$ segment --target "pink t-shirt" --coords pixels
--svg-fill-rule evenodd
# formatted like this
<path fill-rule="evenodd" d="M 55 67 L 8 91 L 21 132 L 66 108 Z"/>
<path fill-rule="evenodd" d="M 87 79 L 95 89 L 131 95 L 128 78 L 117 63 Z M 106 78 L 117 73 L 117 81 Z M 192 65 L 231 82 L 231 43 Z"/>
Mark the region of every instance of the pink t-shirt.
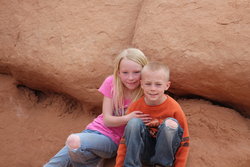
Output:
<path fill-rule="evenodd" d="M 125 125 L 117 127 L 108 127 L 104 125 L 103 114 L 101 114 L 96 118 L 91 123 L 87 125 L 86 129 L 94 130 L 98 131 L 103 134 L 109 137 L 118 145 L 123 134 Z M 109 98 L 112 98 L 113 82 L 114 79 L 113 76 L 108 76 L 110 77 L 107 77 L 98 90 L 100 92 L 105 96 Z M 125 110 L 131 102 L 131 100 L 124 100 Z"/>

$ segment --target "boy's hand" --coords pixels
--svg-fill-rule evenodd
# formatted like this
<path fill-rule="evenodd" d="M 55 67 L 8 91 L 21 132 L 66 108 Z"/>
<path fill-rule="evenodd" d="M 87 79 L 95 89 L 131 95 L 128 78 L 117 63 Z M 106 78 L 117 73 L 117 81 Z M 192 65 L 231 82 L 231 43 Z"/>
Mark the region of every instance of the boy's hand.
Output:
<path fill-rule="evenodd" d="M 144 125 L 151 127 L 158 127 L 160 125 L 160 121 L 158 119 L 154 119 L 152 120 L 146 124 Z"/>
<path fill-rule="evenodd" d="M 134 111 L 126 115 L 127 122 L 128 121 L 132 118 L 138 118 L 142 119 L 142 120 L 145 124 L 151 121 L 153 119 L 148 115 L 150 114 L 144 114 L 143 112 L 139 111 Z"/>

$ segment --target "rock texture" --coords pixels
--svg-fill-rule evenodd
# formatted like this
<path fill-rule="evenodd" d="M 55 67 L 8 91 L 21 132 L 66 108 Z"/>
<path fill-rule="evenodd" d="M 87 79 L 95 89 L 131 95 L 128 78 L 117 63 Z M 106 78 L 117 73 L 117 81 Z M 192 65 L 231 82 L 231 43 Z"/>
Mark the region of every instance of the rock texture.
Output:
<path fill-rule="evenodd" d="M 17 88 L 15 79 L 9 76 L 4 75 L 0 75 L 0 101 L 1 105 L 0 110 L 0 145 L 1 149 L 0 158 L 0 166 L 25 167 L 40 167 L 52 157 L 60 147 L 64 145 L 66 139 L 69 134 L 79 132 L 84 129 L 84 128 L 88 122 L 93 119 L 93 115 L 81 111 L 81 105 L 73 100 L 66 97 L 54 94 L 39 94 L 27 88 L 23 87 Z"/>
<path fill-rule="evenodd" d="M 113 60 L 122 49 L 129 47 L 138 47 L 152 60 L 156 60 L 169 64 L 171 71 L 171 93 L 178 96 L 192 96 L 201 97 L 230 108 L 220 107 L 203 100 L 178 100 L 186 113 L 190 127 L 191 145 L 188 167 L 213 166 L 226 167 L 230 166 L 243 167 L 248 167 L 250 163 L 250 150 L 249 144 L 250 121 L 245 117 L 250 117 L 250 25 L 250 3 L 246 0 L 219 0 L 215 1 L 205 0 L 178 1 L 174 0 L 119 0 L 92 1 L 72 0 L 24 0 L 20 1 L 10 0 L 0 0 L 0 149 L 0 166 L 38 167 L 47 161 L 64 145 L 65 138 L 71 133 L 81 131 L 101 110 L 102 97 L 97 90 L 104 78 L 112 73 Z M 111 167 L 115 163 L 113 159 L 106 162 L 106 167 Z"/>
<path fill-rule="evenodd" d="M 82 101 L 87 104 L 96 105 L 101 104 L 101 98 L 95 98 L 99 95 L 97 88 L 104 78 L 112 73 L 112 67 L 113 59 L 121 50 L 130 45 L 134 33 L 134 29 L 139 11 L 140 1 L 136 0 L 109 1 L 101 2 L 96 0 L 92 1 L 82 1 L 80 0 L 66 1 L 57 0 L 52 2 L 47 0 L 43 1 L 36 0 L 32 1 L 27 0 L 23 1 L 5 1 L 0 1 L 1 11 L 0 17 L 1 19 L 0 31 L 1 35 L 0 40 L 0 70 L 5 73 L 10 73 L 17 80 L 21 83 L 32 88 L 44 90 L 48 90 L 68 94 Z"/>
<path fill-rule="evenodd" d="M 223 167 L 221 166 L 230 167 L 228 166 L 237 167 L 245 167 L 249 166 L 250 162 L 250 150 L 248 146 L 247 146 L 250 141 L 250 120 L 242 117 L 239 113 L 231 109 L 226 108 L 214 105 L 207 101 L 201 100 L 187 100 L 183 99 L 178 101 L 185 112 L 188 120 L 191 139 L 189 161 L 187 165 L 189 167 L 202 167 L 200 166 L 209 167 L 213 166 L 216 167 Z"/>
<path fill-rule="evenodd" d="M 0 157 L 0 166 L 27 167 L 40 167 L 52 157 L 64 144 L 67 137 L 70 133 L 78 133 L 96 116 L 89 113 L 82 112 L 81 105 L 73 100 L 66 97 L 54 94 L 39 94 L 27 88 L 23 87 L 16 88 L 15 84 L 15 80 L 9 76 L 0 75 L 0 98 L 1 102 L 0 113 L 0 146 L 1 150 Z M 186 114 L 188 120 L 191 139 L 190 152 L 187 167 L 226 167 L 230 166 L 235 167 L 247 167 L 250 163 L 250 151 L 249 147 L 250 139 L 250 120 L 242 117 L 239 113 L 231 109 L 226 108 L 213 105 L 210 102 L 202 100 L 188 100 L 182 99 L 177 101 L 179 102 Z M 114 158 L 105 162 L 105 167 L 112 167 L 114 164 Z"/>
<path fill-rule="evenodd" d="M 112 60 L 120 50 L 131 45 L 140 48 L 154 60 L 159 60 L 169 64 L 172 71 L 172 87 L 171 91 L 179 95 L 198 95 L 211 100 L 217 101 L 225 105 L 233 107 L 245 115 L 250 115 L 249 111 L 250 105 L 249 100 L 250 84 L 250 48 L 250 42 L 249 15 L 250 9 L 248 1 L 217 1 L 212 2 L 208 0 L 200 1 L 181 1 L 177 2 L 173 0 L 167 1 L 160 0 L 156 1 L 107 1 L 103 2 L 95 1 L 81 1 L 77 0 L 71 1 L 26 1 L 1 1 L 1 12 L 0 16 L 2 21 L 0 28 L 1 35 L 0 70 L 5 73 L 10 73 L 20 82 L 33 88 L 45 90 L 50 90 L 67 94 L 79 99 L 90 106 L 101 104 L 101 98 L 95 98 L 99 95 L 96 90 L 103 79 L 112 72 Z"/>
<path fill-rule="evenodd" d="M 133 44 L 138 47 L 143 49 L 154 60 L 158 60 L 164 62 L 169 65 L 172 72 L 172 86 L 171 91 L 180 95 L 198 95 L 224 104 L 233 107 L 246 115 L 250 116 L 250 93 L 250 37 L 250 27 L 249 23 L 250 19 L 250 6 L 249 1 L 242 0 L 238 1 L 231 0 L 227 1 L 222 0 L 214 1 L 205 0 L 201 1 L 194 0 L 190 1 L 159 0 L 157 1 L 144 1 L 138 19 Z"/>

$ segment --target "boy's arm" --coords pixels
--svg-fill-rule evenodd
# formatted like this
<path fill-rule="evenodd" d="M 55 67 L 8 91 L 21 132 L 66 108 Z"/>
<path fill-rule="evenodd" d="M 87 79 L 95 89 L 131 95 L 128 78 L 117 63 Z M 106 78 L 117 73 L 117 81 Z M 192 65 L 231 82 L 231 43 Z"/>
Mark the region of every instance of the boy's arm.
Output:
<path fill-rule="evenodd" d="M 176 118 L 179 122 L 184 131 L 182 140 L 179 148 L 176 153 L 175 158 L 174 167 L 185 167 L 186 165 L 188 155 L 189 151 L 189 133 L 187 121 L 185 115 L 183 111 L 181 109 L 181 112 L 179 112 L 176 114 Z"/>
<path fill-rule="evenodd" d="M 124 163 L 126 152 L 126 147 L 125 140 L 123 137 L 120 142 L 119 147 L 117 153 L 116 162 L 115 167 L 122 167 Z"/>
<path fill-rule="evenodd" d="M 174 167 L 185 167 L 187 162 L 187 159 L 189 151 L 189 142 L 183 143 L 185 142 L 181 142 L 181 145 L 178 150 L 175 156 L 175 158 L 176 158 L 174 163 Z"/>

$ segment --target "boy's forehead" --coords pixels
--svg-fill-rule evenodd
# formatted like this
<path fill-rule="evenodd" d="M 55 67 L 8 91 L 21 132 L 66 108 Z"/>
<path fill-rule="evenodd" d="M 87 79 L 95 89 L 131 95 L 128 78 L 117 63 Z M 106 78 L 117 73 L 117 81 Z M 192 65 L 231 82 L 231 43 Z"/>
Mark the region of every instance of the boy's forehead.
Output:
<path fill-rule="evenodd" d="M 161 73 L 161 75 L 164 75 L 164 71 L 160 69 L 158 70 L 144 69 L 143 68 L 142 76 L 145 75 L 159 74 Z"/>
<path fill-rule="evenodd" d="M 155 70 L 155 71 L 148 69 L 146 69 L 146 70 L 142 72 L 141 76 L 142 80 L 160 79 L 165 78 L 166 74 L 165 75 L 164 70 Z"/>

